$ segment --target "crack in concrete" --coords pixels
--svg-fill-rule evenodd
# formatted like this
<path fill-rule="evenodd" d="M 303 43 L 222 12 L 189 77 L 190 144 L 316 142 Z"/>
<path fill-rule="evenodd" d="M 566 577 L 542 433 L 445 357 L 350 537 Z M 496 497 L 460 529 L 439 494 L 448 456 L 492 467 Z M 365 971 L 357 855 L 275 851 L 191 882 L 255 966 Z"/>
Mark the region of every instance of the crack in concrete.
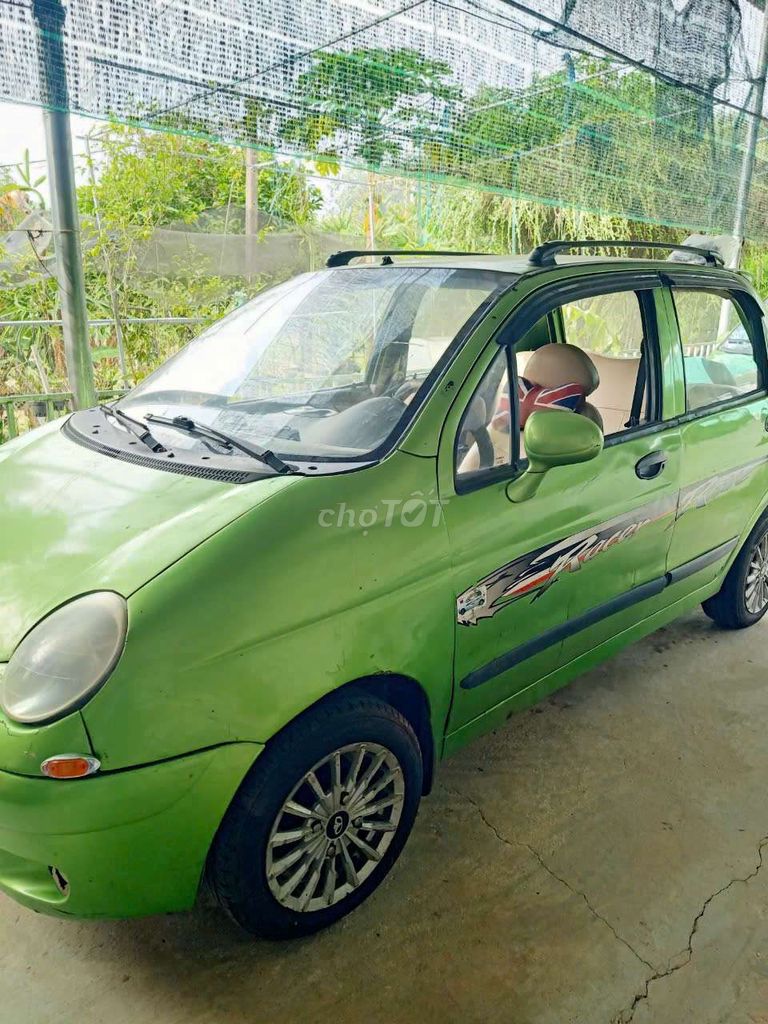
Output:
<path fill-rule="evenodd" d="M 662 971 L 656 971 L 646 979 L 642 990 L 635 995 L 630 1005 L 620 1012 L 614 1020 L 614 1024 L 631 1024 L 638 1005 L 648 999 L 651 985 L 655 982 L 671 976 L 691 963 L 693 956 L 693 940 L 702 919 L 711 903 L 737 883 L 745 884 L 755 878 L 763 866 L 763 850 L 768 842 L 768 834 L 759 841 L 757 852 L 758 861 L 756 867 L 744 877 L 736 877 L 707 897 L 694 919 L 690 930 L 686 947 L 675 957 L 675 961 Z"/>
<path fill-rule="evenodd" d="M 629 1006 L 622 1010 L 614 1018 L 612 1024 L 631 1024 L 639 1004 L 648 999 L 652 983 L 671 976 L 691 963 L 693 956 L 693 941 L 702 919 L 711 903 L 737 883 L 746 884 L 758 875 L 763 866 L 763 849 L 768 843 L 768 835 L 761 838 L 757 850 L 757 863 L 754 869 L 745 876 L 734 878 L 706 898 L 694 919 L 689 933 L 686 947 L 675 956 L 665 969 L 660 970 L 638 953 L 634 948 L 603 915 L 598 912 L 584 892 L 576 888 L 551 868 L 536 849 L 528 843 L 520 840 L 511 840 L 504 836 L 485 814 L 481 806 L 471 796 L 444 784 L 445 789 L 470 804 L 477 812 L 482 821 L 498 840 L 508 846 L 526 849 L 538 862 L 545 871 L 575 895 L 581 898 L 593 916 L 607 927 L 618 941 L 624 945 L 634 956 L 652 972 L 645 980 L 642 988 L 634 997 Z"/>
<path fill-rule="evenodd" d="M 510 847 L 517 847 L 527 850 L 547 873 L 566 888 L 574 895 L 580 898 L 594 917 L 609 929 L 613 936 L 631 952 L 637 960 L 656 975 L 657 969 L 654 965 L 639 954 L 634 948 L 616 929 L 613 924 L 594 907 L 586 893 L 574 887 L 569 881 L 558 874 L 547 864 L 540 852 L 528 843 L 520 840 L 511 840 L 504 836 L 487 817 L 482 808 L 472 797 L 445 785 L 445 788 L 471 805 L 477 812 L 481 820 L 499 841 Z"/>

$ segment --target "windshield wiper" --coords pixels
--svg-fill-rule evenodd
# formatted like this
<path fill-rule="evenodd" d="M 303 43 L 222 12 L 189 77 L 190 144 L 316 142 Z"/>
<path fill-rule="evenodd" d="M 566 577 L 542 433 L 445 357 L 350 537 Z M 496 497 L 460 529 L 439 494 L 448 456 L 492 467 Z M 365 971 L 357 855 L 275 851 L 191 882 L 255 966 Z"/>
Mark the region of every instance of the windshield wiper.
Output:
<path fill-rule="evenodd" d="M 186 416 L 167 417 L 159 416 L 149 413 L 146 417 L 148 422 L 160 424 L 164 426 L 177 429 L 196 437 L 216 441 L 222 445 L 231 449 L 236 449 L 265 464 L 280 474 L 294 474 L 296 470 L 279 458 L 275 453 L 256 444 L 242 441 L 233 436 L 206 425 L 198 424 Z"/>
<path fill-rule="evenodd" d="M 129 432 L 135 436 L 147 447 L 156 454 L 164 453 L 169 450 L 153 436 L 145 423 L 130 416 L 118 408 L 101 403 L 98 408 L 107 416 L 111 416 L 124 426 Z"/>

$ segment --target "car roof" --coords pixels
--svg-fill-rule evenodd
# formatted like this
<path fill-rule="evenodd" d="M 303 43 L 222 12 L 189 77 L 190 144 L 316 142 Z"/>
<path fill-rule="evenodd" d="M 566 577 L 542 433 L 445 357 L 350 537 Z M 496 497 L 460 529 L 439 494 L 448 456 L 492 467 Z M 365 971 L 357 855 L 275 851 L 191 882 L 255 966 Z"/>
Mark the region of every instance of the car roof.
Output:
<path fill-rule="evenodd" d="M 647 270 L 658 270 L 665 267 L 668 271 L 680 269 L 711 273 L 722 273 L 724 268 L 706 265 L 702 262 L 670 261 L 663 259 L 580 255 L 576 256 L 558 256 L 556 266 L 542 267 L 532 264 L 528 254 L 508 255 L 479 254 L 475 255 L 457 254 L 415 256 L 404 253 L 401 257 L 395 254 L 391 257 L 392 265 L 412 267 L 432 267 L 450 269 L 473 269 L 503 272 L 518 276 L 577 265 L 590 265 L 620 269 L 633 268 Z M 369 268 L 370 264 L 351 262 L 345 269 L 364 266 Z"/>

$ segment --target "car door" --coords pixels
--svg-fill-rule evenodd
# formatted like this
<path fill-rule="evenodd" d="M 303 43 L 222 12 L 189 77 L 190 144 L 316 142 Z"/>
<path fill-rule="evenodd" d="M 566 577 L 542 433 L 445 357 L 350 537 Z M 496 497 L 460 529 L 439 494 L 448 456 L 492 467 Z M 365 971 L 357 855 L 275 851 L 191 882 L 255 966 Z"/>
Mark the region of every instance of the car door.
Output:
<path fill-rule="evenodd" d="M 455 695 L 448 731 L 454 734 L 481 729 L 483 716 L 545 677 L 583 649 L 620 630 L 628 613 L 636 619 L 653 610 L 648 604 L 660 600 L 677 494 L 680 442 L 677 428 L 662 421 L 665 352 L 660 351 L 655 312 L 660 281 L 655 273 L 591 275 L 537 291 L 517 309 L 482 355 L 457 397 L 445 427 L 439 455 L 439 485 L 452 556 L 456 600 Z M 508 487 L 526 468 L 519 448 L 516 401 L 501 406 L 492 396 L 503 394 L 505 377 L 515 398 L 519 364 L 526 362 L 520 350 L 532 336 L 540 341 L 563 339 L 563 303 L 596 295 L 628 295 L 637 305 L 649 357 L 644 395 L 645 421 L 607 437 L 603 452 L 592 462 L 550 470 L 534 497 L 518 503 L 509 500 Z M 505 443 L 500 418 L 508 416 L 509 438 Z M 479 449 L 492 444 L 480 470 Z"/>
<path fill-rule="evenodd" d="M 679 382 L 678 404 L 683 452 L 680 484 L 681 490 L 669 560 L 678 596 L 704 586 L 718 574 L 746 528 L 765 503 L 768 486 L 768 372 L 762 309 L 745 287 L 732 280 L 719 287 L 712 277 L 698 277 L 682 272 L 669 275 L 666 297 L 674 330 Z M 740 326 L 750 344 L 734 344 Z"/>

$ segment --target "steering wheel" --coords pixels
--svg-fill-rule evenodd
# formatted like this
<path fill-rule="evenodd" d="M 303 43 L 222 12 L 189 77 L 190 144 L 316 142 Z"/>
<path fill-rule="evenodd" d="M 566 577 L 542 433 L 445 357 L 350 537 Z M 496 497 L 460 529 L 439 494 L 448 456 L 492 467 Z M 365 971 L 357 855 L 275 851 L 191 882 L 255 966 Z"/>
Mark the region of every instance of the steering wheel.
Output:
<path fill-rule="evenodd" d="M 479 426 L 469 432 L 477 445 L 478 452 L 479 464 L 478 469 L 484 470 L 493 468 L 495 460 L 495 449 L 488 430 L 486 426 Z"/>

